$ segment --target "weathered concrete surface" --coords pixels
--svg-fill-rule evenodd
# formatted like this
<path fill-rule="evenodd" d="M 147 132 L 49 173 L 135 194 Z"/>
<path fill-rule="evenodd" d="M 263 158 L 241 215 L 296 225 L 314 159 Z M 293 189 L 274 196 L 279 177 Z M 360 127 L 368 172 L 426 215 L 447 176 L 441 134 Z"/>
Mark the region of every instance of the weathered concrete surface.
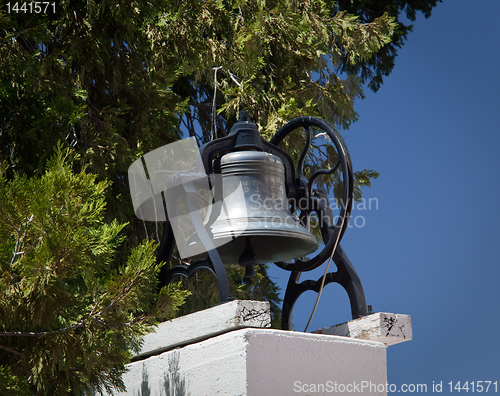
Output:
<path fill-rule="evenodd" d="M 253 329 L 248 328 L 233 331 L 143 360 L 129 364 L 130 371 L 123 376 L 127 389 L 125 394 L 133 396 L 188 395 L 194 396 L 205 395 L 250 395 L 254 396 L 287 395 L 317 395 L 347 393 L 362 395 L 386 395 L 385 386 L 387 380 L 386 371 L 386 349 L 383 343 L 341 337 L 268 329 Z"/>
<path fill-rule="evenodd" d="M 116 395 L 145 396 L 177 396 L 242 395 L 246 396 L 354 394 L 359 395 L 387 395 L 386 346 L 412 339 L 411 320 L 409 316 L 386 313 L 377 313 L 359 319 L 321 330 L 316 334 L 270 329 L 269 303 L 250 301 L 234 301 L 161 324 L 156 333 L 146 336 L 143 349 L 128 366 L 129 371 L 122 376 L 128 391 Z"/>
<path fill-rule="evenodd" d="M 411 319 L 409 315 L 386 313 L 376 313 L 344 323 L 327 328 L 320 329 L 315 333 L 342 336 L 358 339 L 369 340 L 381 342 L 387 346 L 411 340 L 412 338 L 412 332 Z"/>
<path fill-rule="evenodd" d="M 144 338 L 144 343 L 140 352 L 134 358 L 144 357 L 166 351 L 173 348 L 206 339 L 233 330 L 250 327 L 265 328 L 271 325 L 270 307 L 268 302 L 240 300 L 236 300 L 162 323 L 158 327 L 155 333 L 148 334 Z"/>

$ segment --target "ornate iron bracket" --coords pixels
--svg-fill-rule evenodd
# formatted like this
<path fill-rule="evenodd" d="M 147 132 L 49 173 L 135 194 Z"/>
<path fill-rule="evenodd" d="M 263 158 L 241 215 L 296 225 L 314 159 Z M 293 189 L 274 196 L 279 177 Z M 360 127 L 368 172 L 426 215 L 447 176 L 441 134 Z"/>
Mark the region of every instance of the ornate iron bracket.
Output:
<path fill-rule="evenodd" d="M 299 283 L 301 272 L 293 271 L 290 276 L 283 302 L 282 313 L 282 330 L 292 330 L 292 312 L 296 301 L 305 291 L 314 291 L 318 294 L 324 277 L 325 277 L 325 286 L 331 283 L 339 283 L 346 291 L 350 301 L 352 318 L 356 319 L 368 314 L 365 297 L 360 279 L 350 261 L 340 245 L 338 245 L 333 257 L 333 260 L 337 266 L 337 272 L 329 272 L 317 280 L 307 280 Z"/>
<path fill-rule="evenodd" d="M 346 145 L 337 130 L 324 120 L 311 117 L 299 117 L 284 125 L 269 142 L 264 141 L 260 136 L 255 124 L 249 121 L 248 114 L 241 112 L 239 121 L 233 127 L 229 135 L 206 144 L 200 148 L 201 158 L 207 174 L 218 172 L 217 163 L 214 159 L 218 153 L 245 150 L 256 150 L 268 152 L 281 158 L 285 167 L 285 178 L 288 198 L 294 203 L 304 199 L 307 204 L 307 208 L 299 208 L 302 223 L 308 226 L 312 214 L 316 212 L 320 225 L 324 248 L 311 259 L 299 258 L 292 261 L 274 263 L 279 267 L 291 272 L 283 303 L 282 316 L 282 329 L 291 329 L 292 313 L 295 302 L 306 291 L 311 290 L 319 292 L 323 277 L 317 280 L 307 280 L 299 283 L 302 272 L 310 271 L 320 266 L 333 255 L 333 260 L 337 266 L 337 271 L 325 274 L 324 284 L 337 283 L 344 287 L 349 297 L 353 320 L 367 314 L 367 307 L 360 279 L 339 243 L 347 227 L 352 206 L 354 182 L 351 160 Z M 190 211 L 192 222 L 208 254 L 207 259 L 197 260 L 187 266 L 177 266 L 170 269 L 162 269 L 160 276 L 160 285 L 166 285 L 176 277 L 181 276 L 188 278 L 201 269 L 209 270 L 216 276 L 221 303 L 231 300 L 226 272 L 222 261 L 202 220 L 196 207 L 197 192 L 191 183 L 185 183 L 184 188 Z M 316 170 L 308 179 L 304 173 L 304 163 L 312 142 L 311 128 L 322 131 L 331 141 L 335 148 L 337 157 L 332 168 Z M 338 221 L 334 223 L 333 213 L 326 193 L 314 188 L 314 182 L 321 175 L 332 174 L 339 171 L 342 183 L 342 195 Z M 277 146 L 291 133 L 298 129 L 305 132 L 305 145 L 300 155 L 296 168 L 290 156 Z M 170 262 L 174 241 L 172 229 L 168 220 L 164 225 L 162 240 L 157 255 L 157 261 Z M 209 224 L 217 214 L 212 213 Z M 215 196 L 214 201 L 220 200 L 222 196 Z"/>

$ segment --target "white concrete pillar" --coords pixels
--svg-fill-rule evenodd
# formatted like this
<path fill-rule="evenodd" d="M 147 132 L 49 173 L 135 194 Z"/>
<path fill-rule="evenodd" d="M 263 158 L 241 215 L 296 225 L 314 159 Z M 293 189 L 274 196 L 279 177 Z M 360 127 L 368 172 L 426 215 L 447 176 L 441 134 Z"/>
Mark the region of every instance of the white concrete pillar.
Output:
<path fill-rule="evenodd" d="M 161 324 L 157 332 L 146 337 L 143 349 L 133 362 L 128 365 L 129 371 L 123 376 L 127 389 L 126 395 L 141 396 L 160 396 L 247 395 L 260 396 L 283 395 L 325 395 L 332 394 L 387 395 L 386 344 L 382 342 L 337 335 L 307 333 L 269 329 L 270 318 L 268 303 L 248 301 L 234 301 Z M 378 315 L 356 327 L 380 324 L 380 314 L 373 314 Z M 374 330 L 373 334 L 380 339 L 380 331 Z M 361 331 L 365 335 L 371 331 Z"/>

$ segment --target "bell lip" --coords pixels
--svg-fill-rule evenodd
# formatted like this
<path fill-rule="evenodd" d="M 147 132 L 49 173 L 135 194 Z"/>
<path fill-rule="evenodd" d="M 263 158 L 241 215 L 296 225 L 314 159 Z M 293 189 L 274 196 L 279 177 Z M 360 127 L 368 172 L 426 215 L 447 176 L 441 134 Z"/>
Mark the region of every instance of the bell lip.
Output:
<path fill-rule="evenodd" d="M 279 244 L 279 240 L 282 239 L 288 242 L 289 247 L 270 253 L 262 254 L 262 241 L 256 243 L 255 249 L 259 257 L 259 264 L 265 264 L 290 260 L 299 258 L 315 252 L 320 246 L 318 239 L 311 234 L 303 233 L 304 234 L 294 233 L 293 235 L 281 233 L 266 234 L 262 233 L 248 233 L 240 235 L 235 238 L 231 237 L 221 238 L 217 239 L 217 250 L 224 264 L 238 264 L 238 260 L 244 250 L 245 242 L 246 237 L 259 238 L 263 239 L 270 238 L 271 240 L 267 241 L 267 246 Z M 206 252 L 189 255 L 189 246 L 185 246 L 186 259 L 198 259 L 206 256 Z M 195 239 L 191 241 L 192 248 L 201 242 L 196 238 L 196 233 L 190 237 Z"/>
<path fill-rule="evenodd" d="M 244 250 L 246 237 L 250 237 L 256 241 L 255 250 L 260 258 L 261 264 L 290 260 L 305 256 L 314 252 L 319 248 L 319 240 L 308 230 L 302 226 L 295 219 L 283 219 L 289 221 L 288 226 L 282 229 L 263 219 L 250 218 L 250 223 L 247 218 L 240 218 L 240 222 L 235 222 L 235 219 L 227 220 L 221 220 L 210 227 L 213 242 L 222 259 L 225 264 L 238 264 L 238 259 Z M 193 251 L 200 242 L 194 233 L 186 243 L 184 251 L 189 258 L 201 258 L 204 253 L 193 254 L 189 255 L 189 250 Z M 279 249 L 273 250 L 278 245 Z"/>
<path fill-rule="evenodd" d="M 260 236 L 264 237 L 266 236 L 275 237 L 273 236 L 295 238 L 300 235 L 302 237 L 301 240 L 307 239 L 311 242 L 317 242 L 317 238 L 313 235 L 309 233 L 301 231 L 293 231 L 293 235 L 290 235 L 290 231 L 281 230 L 277 230 L 272 228 L 266 229 L 258 229 L 252 230 L 250 229 L 236 236 L 234 235 L 234 231 L 221 232 L 216 235 L 213 239 L 217 241 L 218 240 L 228 239 L 230 241 L 234 238 L 240 238 L 256 236 Z"/>

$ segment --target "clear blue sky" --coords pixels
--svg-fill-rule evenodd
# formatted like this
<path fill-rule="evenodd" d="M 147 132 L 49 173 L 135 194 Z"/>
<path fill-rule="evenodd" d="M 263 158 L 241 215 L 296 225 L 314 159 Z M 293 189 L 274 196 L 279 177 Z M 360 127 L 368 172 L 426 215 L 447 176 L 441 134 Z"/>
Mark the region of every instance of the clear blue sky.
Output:
<path fill-rule="evenodd" d="M 368 304 L 376 311 L 409 314 L 412 318 L 414 340 L 388 348 L 388 383 L 427 384 L 443 381 L 443 394 L 449 394 L 448 381 L 497 381 L 500 393 L 500 125 L 500 34 L 498 26 L 500 0 L 446 0 L 435 8 L 429 20 L 419 15 L 409 39 L 399 52 L 394 70 L 376 94 L 366 90 L 366 98 L 355 105 L 360 119 L 343 133 L 356 170 L 375 169 L 382 174 L 364 193 L 365 198 L 377 198 L 379 209 L 353 210 L 352 217 L 363 216 L 365 227 L 353 227 L 346 232 L 342 244 L 362 280 Z M 337 285 L 329 285 L 325 289 L 310 330 L 333 325 L 350 319 L 349 303 L 345 292 Z M 301 296 L 294 311 L 295 330 L 303 330 L 315 301 L 315 293 L 311 292 Z M 274 267 L 269 273 L 284 290 L 289 274 Z M 304 274 L 302 279 L 318 279 L 320 272 Z"/>

